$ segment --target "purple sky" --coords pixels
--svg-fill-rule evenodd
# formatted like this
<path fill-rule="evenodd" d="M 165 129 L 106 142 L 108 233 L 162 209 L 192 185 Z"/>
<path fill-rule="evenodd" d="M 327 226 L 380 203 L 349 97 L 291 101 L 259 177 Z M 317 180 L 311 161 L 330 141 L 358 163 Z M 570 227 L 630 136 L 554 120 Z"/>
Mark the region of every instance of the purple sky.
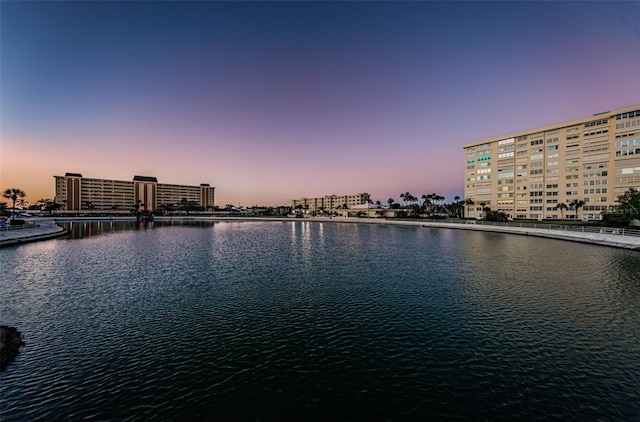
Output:
<path fill-rule="evenodd" d="M 0 188 L 17 187 L 26 191 L 30 202 L 54 195 L 54 176 L 76 171 L 87 177 L 130 180 L 136 175 L 156 176 L 160 182 L 216 186 L 217 204 L 265 205 L 288 204 L 294 198 L 369 192 L 374 200 L 400 199 L 399 193 L 408 191 L 417 196 L 434 192 L 447 197 L 462 196 L 465 166 L 462 144 L 640 103 L 640 2 L 78 2 L 4 2 L 0 4 L 1 171 Z"/>

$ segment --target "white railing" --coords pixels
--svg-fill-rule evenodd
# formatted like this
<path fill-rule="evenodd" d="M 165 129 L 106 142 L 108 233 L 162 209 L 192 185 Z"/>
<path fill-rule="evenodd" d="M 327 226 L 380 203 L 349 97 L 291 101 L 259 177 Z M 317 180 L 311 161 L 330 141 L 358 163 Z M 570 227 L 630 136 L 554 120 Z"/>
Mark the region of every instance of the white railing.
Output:
<path fill-rule="evenodd" d="M 640 229 L 628 228 L 621 228 L 597 226 L 586 226 L 567 224 L 546 224 L 531 222 L 495 222 L 479 220 L 439 220 L 441 219 L 432 220 L 426 219 L 421 221 L 443 223 L 457 223 L 509 227 L 526 228 L 552 230 L 568 231 L 589 233 L 614 234 L 624 236 L 640 236 Z"/>
<path fill-rule="evenodd" d="M 39 227 L 39 224 L 31 223 L 24 223 L 26 224 L 16 225 L 12 225 L 5 227 L 0 228 L 0 230 L 5 231 L 21 230 L 24 229 Z"/>

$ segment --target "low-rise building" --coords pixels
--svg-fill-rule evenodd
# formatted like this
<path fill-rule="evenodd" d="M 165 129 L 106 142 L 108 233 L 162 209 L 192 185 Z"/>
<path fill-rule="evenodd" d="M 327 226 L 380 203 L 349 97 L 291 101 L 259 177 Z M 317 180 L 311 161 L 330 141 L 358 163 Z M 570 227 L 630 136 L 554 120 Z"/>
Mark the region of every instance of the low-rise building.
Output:
<path fill-rule="evenodd" d="M 370 203 L 370 195 L 367 193 L 357 193 L 359 194 L 345 195 L 331 195 L 313 198 L 304 198 L 293 200 L 292 205 L 293 210 L 301 210 L 305 212 L 330 211 L 341 209 L 348 209 L 355 206 Z"/>

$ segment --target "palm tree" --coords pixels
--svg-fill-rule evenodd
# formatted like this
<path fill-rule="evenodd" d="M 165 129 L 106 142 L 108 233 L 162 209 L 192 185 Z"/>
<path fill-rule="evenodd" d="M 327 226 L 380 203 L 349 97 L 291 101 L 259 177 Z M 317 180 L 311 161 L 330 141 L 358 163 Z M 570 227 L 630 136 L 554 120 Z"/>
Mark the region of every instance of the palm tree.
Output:
<path fill-rule="evenodd" d="M 466 198 L 463 203 L 467 208 L 467 217 L 468 219 L 469 211 L 469 206 L 473 205 L 476 203 L 470 198 Z"/>
<path fill-rule="evenodd" d="M 575 199 L 569 203 L 569 207 L 574 209 L 575 210 L 576 220 L 578 219 L 578 212 L 579 208 L 583 207 L 585 203 L 581 200 Z"/>
<path fill-rule="evenodd" d="M 408 201 L 409 203 L 409 198 L 412 197 L 411 193 L 407 192 L 406 193 L 402 193 L 399 195 L 402 200 L 403 206 L 407 204 Z"/>
<path fill-rule="evenodd" d="M 484 214 L 491 210 L 490 209 L 485 202 L 480 202 L 479 204 Z"/>
<path fill-rule="evenodd" d="M 456 195 L 455 197 L 454 195 L 455 207 L 456 215 L 459 219 L 460 217 L 460 209 L 461 207 L 460 196 Z"/>
<path fill-rule="evenodd" d="M 9 188 L 4 191 L 2 195 L 4 198 L 11 199 L 13 203 L 12 205 L 13 211 L 13 218 L 15 218 L 16 213 L 15 209 L 16 201 L 25 197 L 26 193 L 20 189 L 16 188 Z"/>
<path fill-rule="evenodd" d="M 564 220 L 564 217 L 563 212 L 568 209 L 568 206 L 564 203 L 558 203 L 555 208 L 560 210 L 561 214 L 561 219 Z"/>
<path fill-rule="evenodd" d="M 422 205 L 425 209 L 425 212 L 428 212 L 427 207 L 428 206 L 429 206 L 432 204 L 431 199 L 431 195 L 425 194 L 424 193 L 421 197 L 421 198 L 423 201 Z"/>

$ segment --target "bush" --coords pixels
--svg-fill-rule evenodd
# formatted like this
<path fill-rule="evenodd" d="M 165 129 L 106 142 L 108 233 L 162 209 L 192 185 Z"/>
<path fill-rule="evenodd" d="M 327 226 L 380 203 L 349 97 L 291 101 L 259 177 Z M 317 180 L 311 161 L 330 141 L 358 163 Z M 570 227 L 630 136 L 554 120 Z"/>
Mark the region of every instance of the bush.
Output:
<path fill-rule="evenodd" d="M 499 211 L 490 210 L 485 213 L 484 221 L 488 221 L 501 222 L 506 222 L 508 221 L 508 217 L 506 213 Z"/>
<path fill-rule="evenodd" d="M 602 224 L 605 226 L 614 227 L 625 227 L 630 224 L 632 220 L 638 218 L 638 215 L 636 214 L 621 212 L 610 212 L 603 214 Z"/>

